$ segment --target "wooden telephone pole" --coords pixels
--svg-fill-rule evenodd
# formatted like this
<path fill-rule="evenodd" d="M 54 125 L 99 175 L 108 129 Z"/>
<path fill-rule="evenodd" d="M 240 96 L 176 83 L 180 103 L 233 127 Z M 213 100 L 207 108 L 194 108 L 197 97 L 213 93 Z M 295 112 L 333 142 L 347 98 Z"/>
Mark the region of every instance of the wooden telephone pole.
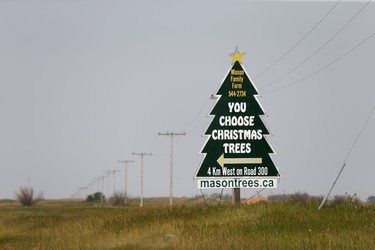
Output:
<path fill-rule="evenodd" d="M 141 158 L 141 188 L 140 203 L 140 207 L 143 207 L 143 160 L 144 156 L 150 156 L 153 154 L 149 153 L 131 153 L 134 155 L 139 155 Z"/>
<path fill-rule="evenodd" d="M 121 163 L 125 163 L 125 185 L 124 183 L 125 187 L 125 203 L 127 203 L 127 178 L 128 167 L 128 163 L 134 162 L 134 160 L 120 160 L 117 162 Z"/>
<path fill-rule="evenodd" d="M 173 142 L 174 136 L 183 136 L 187 134 L 185 132 L 181 133 L 176 133 L 172 132 L 162 133 L 159 132 L 159 136 L 160 135 L 170 136 L 171 140 L 171 145 L 170 162 L 170 200 L 169 204 L 172 208 L 173 202 Z"/>

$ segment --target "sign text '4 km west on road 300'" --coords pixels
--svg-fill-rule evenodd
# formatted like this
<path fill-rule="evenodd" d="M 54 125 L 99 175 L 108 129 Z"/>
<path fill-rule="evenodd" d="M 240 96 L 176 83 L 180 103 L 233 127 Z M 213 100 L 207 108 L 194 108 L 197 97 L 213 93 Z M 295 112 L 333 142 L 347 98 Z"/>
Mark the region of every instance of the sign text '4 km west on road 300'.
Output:
<path fill-rule="evenodd" d="M 217 101 L 210 114 L 213 118 L 211 123 L 204 134 L 208 138 L 201 151 L 204 157 L 197 172 L 196 177 L 198 184 L 198 188 L 276 188 L 278 180 L 280 176 L 278 171 L 270 156 L 274 152 L 266 139 L 270 134 L 261 118 L 265 113 L 256 98 L 258 92 L 242 66 L 242 57 L 245 53 L 239 52 L 237 46 L 235 52 L 229 55 L 232 57 L 232 65 L 222 84 L 216 94 Z"/>

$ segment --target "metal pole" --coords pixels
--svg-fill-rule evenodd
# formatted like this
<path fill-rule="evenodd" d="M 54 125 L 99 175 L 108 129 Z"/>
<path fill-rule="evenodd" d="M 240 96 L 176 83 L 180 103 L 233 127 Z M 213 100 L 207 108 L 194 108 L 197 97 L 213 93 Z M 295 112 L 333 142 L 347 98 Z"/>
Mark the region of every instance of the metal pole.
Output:
<path fill-rule="evenodd" d="M 153 154 L 141 153 L 131 153 L 134 155 L 140 155 L 141 159 L 141 189 L 140 204 L 141 209 L 143 206 L 143 159 L 146 154 L 146 156 L 150 156 Z"/>
<path fill-rule="evenodd" d="M 159 135 L 163 135 L 170 136 L 171 138 L 171 142 L 170 140 L 171 146 L 170 144 L 171 149 L 170 158 L 170 199 L 169 204 L 172 208 L 173 202 L 173 151 L 174 153 L 173 146 L 173 142 L 174 136 L 179 135 L 186 135 L 186 133 L 185 132 L 181 133 L 172 133 L 174 132 L 168 133 L 170 132 L 164 133 L 160 133 L 159 131 Z"/>

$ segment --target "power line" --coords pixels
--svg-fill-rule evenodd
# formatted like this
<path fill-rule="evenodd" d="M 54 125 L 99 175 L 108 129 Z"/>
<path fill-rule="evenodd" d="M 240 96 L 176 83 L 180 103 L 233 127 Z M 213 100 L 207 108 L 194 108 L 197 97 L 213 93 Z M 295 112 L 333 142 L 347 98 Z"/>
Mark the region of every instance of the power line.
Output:
<path fill-rule="evenodd" d="M 159 138 L 157 137 L 160 137 L 156 134 L 152 142 L 148 148 L 147 148 L 146 152 L 153 151 L 153 155 L 159 155 L 162 148 L 161 145 L 162 147 L 162 141 L 157 139 Z"/>
<path fill-rule="evenodd" d="M 361 129 L 359 133 L 351 147 L 348 153 L 345 158 L 342 166 L 331 188 L 326 196 L 321 203 L 318 209 L 320 210 L 324 205 L 334 187 L 337 181 L 344 169 L 346 165 L 346 162 L 348 158 L 355 146 L 363 131 L 367 124 L 375 109 L 375 105 L 374 105 L 371 111 Z"/>
<path fill-rule="evenodd" d="M 209 98 L 199 111 L 194 117 L 183 130 L 185 131 L 189 130 L 188 129 L 195 121 L 201 114 L 206 107 L 210 101 L 210 100 Z"/>
<path fill-rule="evenodd" d="M 158 136 L 156 135 L 153 140 L 149 146 L 146 151 L 150 151 L 154 145 L 158 138 Z"/>
<path fill-rule="evenodd" d="M 254 197 L 266 189 L 264 188 L 262 188 L 262 189 L 258 191 L 252 196 L 245 201 L 245 203 L 250 200 L 254 198 Z"/>
<path fill-rule="evenodd" d="M 299 83 L 309 78 L 322 71 L 339 61 L 352 52 L 361 46 L 369 40 L 374 37 L 375 33 L 375 32 L 371 34 L 368 37 L 363 40 L 358 44 L 337 58 L 332 61 L 321 68 L 304 77 L 297 80 L 288 84 L 275 89 L 270 90 L 263 93 L 265 94 L 278 91 L 286 88 Z"/>
<path fill-rule="evenodd" d="M 256 75 L 255 75 L 254 79 L 262 75 L 270 69 L 279 62 L 290 53 L 303 41 L 322 23 L 325 19 L 338 5 L 342 0 L 338 0 L 334 5 L 316 24 L 301 38 L 288 50 L 283 54 L 273 63 L 261 72 Z"/>
<path fill-rule="evenodd" d="M 265 85 L 263 88 L 266 88 L 271 86 L 277 82 L 284 78 L 299 68 L 307 62 L 313 57 L 317 54 L 327 45 L 339 34 L 366 8 L 372 0 L 370 0 L 358 11 L 357 11 L 355 15 L 348 21 L 332 36 L 321 46 L 308 57 L 300 63 L 283 75 L 275 80 Z"/>
<path fill-rule="evenodd" d="M 355 140 L 348 153 L 344 160 L 345 163 L 349 157 L 349 156 L 354 148 L 354 146 L 355 146 L 363 131 L 367 124 L 375 109 L 375 105 L 374 105 L 364 124 L 360 131 L 360 132 Z"/>

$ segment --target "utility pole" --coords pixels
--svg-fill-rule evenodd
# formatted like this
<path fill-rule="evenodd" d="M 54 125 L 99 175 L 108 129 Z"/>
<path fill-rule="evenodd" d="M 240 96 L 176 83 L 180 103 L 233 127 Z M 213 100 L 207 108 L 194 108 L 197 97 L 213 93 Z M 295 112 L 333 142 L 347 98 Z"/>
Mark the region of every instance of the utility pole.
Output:
<path fill-rule="evenodd" d="M 91 191 L 91 187 L 90 184 L 91 183 L 87 184 L 86 188 L 87 187 L 86 191 L 87 189 L 86 194 L 86 199 L 89 194 L 90 196 Z"/>
<path fill-rule="evenodd" d="M 83 198 L 81 199 L 84 200 L 87 198 L 87 186 L 79 188 L 79 191 L 84 191 L 82 194 Z"/>
<path fill-rule="evenodd" d="M 97 182 L 97 191 L 95 192 L 100 192 L 100 185 L 101 177 L 99 176 L 96 178 Z"/>
<path fill-rule="evenodd" d="M 121 163 L 125 163 L 125 185 L 124 183 L 125 187 L 125 205 L 127 202 L 127 177 L 128 163 L 134 162 L 134 160 L 120 160 L 117 162 Z"/>
<path fill-rule="evenodd" d="M 105 176 L 98 176 L 100 177 L 102 181 L 101 190 L 101 203 L 103 203 L 104 199 L 104 180 Z"/>
<path fill-rule="evenodd" d="M 116 173 L 122 171 L 120 170 L 109 170 L 108 172 L 113 174 L 113 193 L 114 195 L 116 190 L 115 179 L 115 175 Z"/>
<path fill-rule="evenodd" d="M 90 185 L 90 193 L 93 195 L 95 191 L 94 192 L 95 188 L 95 180 L 91 181 L 89 185 Z"/>
<path fill-rule="evenodd" d="M 107 171 L 103 173 L 106 174 L 108 179 L 107 184 L 107 197 L 109 200 L 110 194 L 110 171 Z"/>
<path fill-rule="evenodd" d="M 159 132 L 159 135 L 170 136 L 171 142 L 170 162 L 170 200 L 169 204 L 171 208 L 173 204 L 173 168 L 173 142 L 174 136 L 183 136 L 187 134 L 185 132 L 181 133 L 176 133 L 172 132 L 162 133 Z"/>
<path fill-rule="evenodd" d="M 153 154 L 149 153 L 131 153 L 134 155 L 139 155 L 141 158 L 141 189 L 140 204 L 141 209 L 143 206 L 143 160 L 144 156 L 150 156 Z"/>
<path fill-rule="evenodd" d="M 95 178 L 92 182 L 92 186 L 93 192 L 92 191 L 93 197 L 96 192 L 97 182 L 97 181 Z"/>

